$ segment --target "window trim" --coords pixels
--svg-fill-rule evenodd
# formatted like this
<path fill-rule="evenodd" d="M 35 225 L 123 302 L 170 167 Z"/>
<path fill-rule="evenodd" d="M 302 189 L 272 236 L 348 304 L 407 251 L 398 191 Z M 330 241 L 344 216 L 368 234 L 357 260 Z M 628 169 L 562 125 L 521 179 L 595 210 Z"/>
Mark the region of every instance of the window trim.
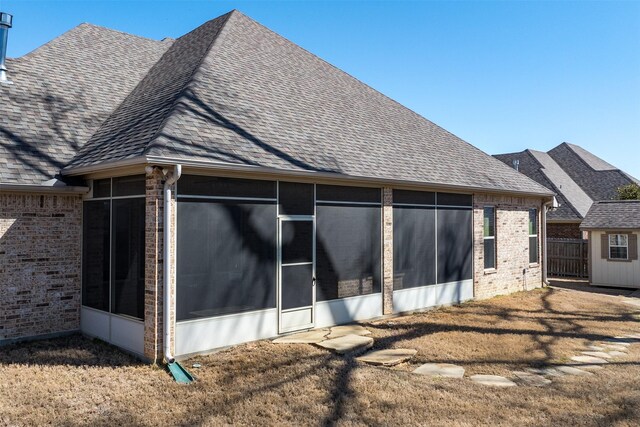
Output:
<path fill-rule="evenodd" d="M 484 205 L 483 208 L 483 228 L 482 226 L 483 234 L 483 261 L 485 262 L 484 267 L 484 272 L 492 272 L 497 270 L 497 245 L 496 241 L 497 227 L 497 210 L 495 205 Z M 485 244 L 486 240 L 493 240 L 493 267 L 486 267 L 486 256 L 484 242 Z M 484 221 L 486 218 L 487 209 L 491 209 L 493 218 L 494 229 L 493 230 L 493 235 L 485 236 L 485 225 Z"/>
<path fill-rule="evenodd" d="M 629 261 L 629 235 L 624 233 L 612 233 L 607 235 L 608 247 L 608 251 L 607 255 L 609 260 L 618 261 Z M 611 245 L 611 236 L 626 236 L 626 245 Z M 612 248 L 624 248 L 626 249 L 624 258 L 620 257 L 613 257 L 611 251 Z"/>
<path fill-rule="evenodd" d="M 539 218 L 538 214 L 539 210 L 536 208 L 530 208 L 528 211 L 529 215 L 527 231 L 528 235 L 529 257 L 529 265 L 534 266 L 539 265 L 540 261 L 540 257 L 539 226 Z M 530 242 L 532 237 L 536 237 L 536 260 L 532 262 L 531 259 L 531 246 Z M 535 212 L 535 233 L 533 234 L 530 233 L 531 225 L 531 211 Z"/>

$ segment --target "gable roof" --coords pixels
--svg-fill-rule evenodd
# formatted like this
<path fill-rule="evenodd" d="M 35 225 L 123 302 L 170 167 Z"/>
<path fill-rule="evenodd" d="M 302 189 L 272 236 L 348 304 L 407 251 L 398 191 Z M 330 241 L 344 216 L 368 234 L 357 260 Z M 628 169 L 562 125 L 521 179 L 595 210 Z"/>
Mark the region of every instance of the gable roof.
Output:
<path fill-rule="evenodd" d="M 82 24 L 18 59 L 7 59 L 8 75 L 14 84 L 0 87 L 0 183 L 40 185 L 56 177 L 60 171 L 134 87 L 171 44 L 171 40 L 155 41 L 88 24 Z"/>
<path fill-rule="evenodd" d="M 516 153 L 499 154 L 494 156 L 508 165 L 512 165 L 514 160 L 522 162 L 519 171 L 556 192 L 560 207 L 549 213 L 549 220 L 556 220 L 579 221 L 585 217 L 594 200 L 613 199 L 617 194 L 616 189 L 620 186 L 629 184 L 638 181 L 579 146 L 565 142 L 547 152 L 543 152 L 529 149 Z M 530 157 L 536 161 L 532 162 L 525 161 Z"/>
<path fill-rule="evenodd" d="M 640 200 L 621 200 L 610 201 L 598 201 L 593 204 L 581 225 L 581 229 L 640 229 Z"/>
<path fill-rule="evenodd" d="M 117 97 L 100 111 L 100 115 L 77 138 L 77 142 L 54 162 L 67 175 L 78 175 L 119 164 L 176 162 L 201 166 L 308 174 L 325 174 L 335 177 L 429 185 L 451 188 L 522 193 L 550 196 L 551 192 L 429 121 L 238 12 L 233 11 L 201 26 L 171 43 L 149 42 L 147 58 Z M 114 77 L 110 65 L 94 83 L 92 72 L 86 78 L 87 84 L 97 86 Z M 137 57 L 137 49 L 127 49 L 127 55 Z M 56 167 L 45 172 L 55 173 Z M 93 44 L 105 44 L 95 39 Z M 87 70 L 75 70 L 82 75 Z"/>

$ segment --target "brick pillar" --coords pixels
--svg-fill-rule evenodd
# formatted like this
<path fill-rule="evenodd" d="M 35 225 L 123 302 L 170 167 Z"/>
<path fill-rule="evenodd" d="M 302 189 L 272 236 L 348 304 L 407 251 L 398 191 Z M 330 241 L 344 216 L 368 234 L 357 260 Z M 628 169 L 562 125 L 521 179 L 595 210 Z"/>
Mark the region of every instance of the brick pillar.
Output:
<path fill-rule="evenodd" d="M 386 186 L 383 190 L 383 290 L 383 314 L 393 314 L 393 204 L 392 189 Z"/>
<path fill-rule="evenodd" d="M 162 362 L 163 298 L 162 288 L 163 278 L 163 178 L 161 171 L 155 167 L 153 173 L 146 175 L 146 187 L 145 256 L 145 318 L 144 341 L 144 356 L 154 363 Z"/>

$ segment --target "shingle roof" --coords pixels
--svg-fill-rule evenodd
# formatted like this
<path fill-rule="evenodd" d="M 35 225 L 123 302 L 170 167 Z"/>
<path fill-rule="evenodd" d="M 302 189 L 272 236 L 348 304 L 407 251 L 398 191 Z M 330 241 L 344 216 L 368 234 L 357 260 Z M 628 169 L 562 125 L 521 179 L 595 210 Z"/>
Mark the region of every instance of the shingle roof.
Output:
<path fill-rule="evenodd" d="M 41 184 L 54 178 L 59 172 L 133 88 L 170 45 L 171 41 L 155 41 L 84 23 L 22 57 L 7 60 L 8 75 L 13 84 L 0 86 L 0 184 Z"/>
<path fill-rule="evenodd" d="M 82 167 L 143 156 L 184 161 L 196 161 L 304 172 L 325 172 L 349 176 L 551 195 L 548 190 L 427 120 L 238 12 L 235 11 L 207 23 L 177 40 L 131 94 L 95 134 L 69 165 L 68 171 Z"/>
<path fill-rule="evenodd" d="M 592 204 L 592 200 L 551 157 L 550 155 L 544 152 L 532 150 L 528 150 L 541 165 L 541 172 L 546 175 L 550 182 L 554 183 L 554 187 L 563 194 L 568 203 L 576 210 L 580 217 L 584 217 Z"/>
<path fill-rule="evenodd" d="M 520 167 L 520 172 L 558 193 L 557 198 L 561 207 L 550 212 L 549 220 L 572 220 L 583 219 L 594 200 L 603 200 L 612 199 L 617 196 L 617 188 L 638 181 L 632 177 L 584 149 L 574 144 L 562 143 L 546 153 L 534 150 L 527 150 L 517 153 L 498 154 L 494 156 L 508 165 L 512 165 L 514 159 L 525 159 L 529 156 L 535 158 L 535 163 L 524 162 L 525 167 Z"/>
<path fill-rule="evenodd" d="M 586 216 L 581 225 L 581 229 L 640 229 L 640 200 L 627 200 L 623 201 L 595 201 Z"/>
<path fill-rule="evenodd" d="M 616 189 L 621 186 L 634 182 L 626 173 L 610 165 L 603 160 L 581 148 L 573 144 L 563 143 L 547 152 L 583 190 L 594 200 L 604 200 L 613 199 L 617 194 Z"/>

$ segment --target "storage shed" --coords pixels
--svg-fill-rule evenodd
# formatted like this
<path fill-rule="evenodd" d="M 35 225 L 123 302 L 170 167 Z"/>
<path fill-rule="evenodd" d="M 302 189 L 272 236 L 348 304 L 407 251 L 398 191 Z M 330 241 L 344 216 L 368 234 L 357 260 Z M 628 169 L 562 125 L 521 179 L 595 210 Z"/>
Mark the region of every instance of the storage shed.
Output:
<path fill-rule="evenodd" d="M 589 232 L 589 260 L 591 284 L 595 286 L 607 286 L 640 288 L 640 262 L 638 258 L 638 236 L 640 232 L 640 200 L 620 201 L 616 200 L 594 202 L 581 225 L 581 229 Z"/>

